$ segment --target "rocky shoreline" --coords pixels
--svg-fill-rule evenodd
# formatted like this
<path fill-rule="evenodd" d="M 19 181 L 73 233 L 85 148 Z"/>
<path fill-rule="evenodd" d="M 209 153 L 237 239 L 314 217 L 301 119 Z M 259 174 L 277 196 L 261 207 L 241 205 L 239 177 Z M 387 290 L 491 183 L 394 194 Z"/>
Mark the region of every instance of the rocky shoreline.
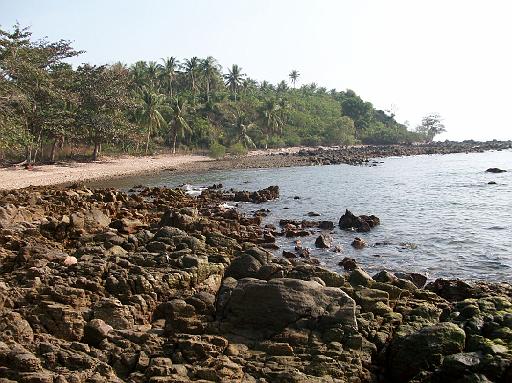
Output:
<path fill-rule="evenodd" d="M 387 157 L 423 155 L 465 153 L 478 153 L 493 150 L 498 151 L 512 149 L 512 141 L 490 141 L 484 142 L 467 141 L 463 142 L 436 142 L 427 144 L 409 145 L 350 146 L 344 147 L 306 148 L 295 151 L 273 152 L 269 154 L 263 154 L 244 156 L 234 158 L 230 157 L 220 160 L 204 162 L 196 162 L 192 164 L 185 164 L 173 170 L 179 172 L 197 172 L 211 170 L 249 169 L 254 168 L 273 168 L 299 166 L 330 165 L 344 164 L 353 165 L 365 165 L 374 166 L 378 164 L 378 160 Z"/>
<path fill-rule="evenodd" d="M 512 382 L 512 287 L 505 283 L 482 283 L 453 280 L 429 281 L 416 274 L 396 275 L 383 271 L 371 277 L 352 260 L 339 256 L 347 273 L 339 274 L 320 267 L 318 261 L 299 249 L 285 257 L 274 255 L 276 237 L 319 236 L 319 246 L 332 246 L 327 236 L 335 223 L 324 221 L 313 224 L 282 222 L 281 227 L 262 226 L 262 210 L 248 217 L 230 206 L 233 201 L 260 202 L 278 198 L 280 190 L 274 186 L 257 192 L 227 191 L 214 187 L 194 198 L 177 189 L 139 187 L 127 193 L 112 189 L 89 189 L 81 185 L 63 188 L 43 187 L 0 192 L 0 382 L 54 383 L 111 382 L 405 382 Z M 345 214 L 339 226 L 358 226 L 362 232 L 378 222 L 378 218 Z M 330 155 L 319 151 L 312 155 L 298 153 L 298 159 L 334 163 Z M 363 149 L 364 157 L 373 155 L 371 149 Z M 413 147 L 405 153 L 424 150 Z"/>

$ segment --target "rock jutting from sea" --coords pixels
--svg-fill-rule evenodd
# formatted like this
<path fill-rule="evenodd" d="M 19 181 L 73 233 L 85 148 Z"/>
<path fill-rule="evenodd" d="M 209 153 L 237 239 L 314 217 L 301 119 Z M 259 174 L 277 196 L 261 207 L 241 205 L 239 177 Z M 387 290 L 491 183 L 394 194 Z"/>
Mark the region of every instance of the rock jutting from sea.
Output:
<path fill-rule="evenodd" d="M 276 186 L 252 193 L 211 189 L 194 199 L 178 189 L 142 188 L 127 193 L 112 189 L 92 189 L 78 186 L 63 188 L 33 188 L 0 192 L 0 382 L 86 383 L 91 382 L 421 382 L 512 382 L 512 288 L 509 284 L 471 283 L 458 280 L 438 280 L 428 283 L 418 274 L 394 274 L 384 271 L 370 277 L 354 260 L 343 260 L 348 272 L 342 275 L 323 268 L 296 242 L 297 257 L 277 257 L 267 250 L 276 248 L 275 237 L 324 236 L 317 242 L 320 247 L 332 246 L 325 230 L 333 230 L 333 223 L 282 221 L 280 229 L 262 224 L 263 210 L 249 217 L 227 206 L 237 200 L 258 203 L 279 197 Z"/>

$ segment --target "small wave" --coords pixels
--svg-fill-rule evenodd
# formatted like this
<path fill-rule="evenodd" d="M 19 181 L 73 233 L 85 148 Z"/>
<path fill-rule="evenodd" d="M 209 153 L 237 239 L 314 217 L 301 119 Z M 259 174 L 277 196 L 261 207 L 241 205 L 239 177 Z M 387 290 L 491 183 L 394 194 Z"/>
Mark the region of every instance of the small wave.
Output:
<path fill-rule="evenodd" d="M 202 191 L 203 191 L 207 189 L 206 187 L 200 187 L 194 186 L 187 184 L 185 184 L 180 186 L 180 190 L 181 188 L 186 194 L 191 196 L 194 197 L 201 195 Z"/>

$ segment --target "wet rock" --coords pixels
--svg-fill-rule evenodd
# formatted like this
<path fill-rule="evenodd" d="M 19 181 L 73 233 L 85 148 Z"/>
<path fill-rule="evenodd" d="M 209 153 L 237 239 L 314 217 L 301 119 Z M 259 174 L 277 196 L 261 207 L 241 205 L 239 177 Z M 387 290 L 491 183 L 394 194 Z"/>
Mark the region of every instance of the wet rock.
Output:
<path fill-rule="evenodd" d="M 365 246 L 366 248 L 366 242 L 362 239 L 356 236 L 351 244 L 351 246 L 352 246 L 357 249 L 363 249 Z"/>
<path fill-rule="evenodd" d="M 508 171 L 498 168 L 488 168 L 486 171 L 486 172 L 491 173 L 503 173 Z"/>
<path fill-rule="evenodd" d="M 235 192 L 234 197 L 234 202 L 244 202 L 261 203 L 265 202 L 279 198 L 279 186 L 269 186 L 271 187 L 254 192 L 249 192 L 245 191 Z"/>
<path fill-rule="evenodd" d="M 373 280 L 369 274 L 368 274 L 363 270 L 357 267 L 349 274 L 349 278 L 348 279 L 349 283 L 353 286 L 369 286 L 372 284 Z"/>
<path fill-rule="evenodd" d="M 315 246 L 318 248 L 325 248 L 323 249 L 330 248 L 332 245 L 332 241 L 333 241 L 331 236 L 327 234 L 321 234 L 320 236 L 316 238 L 315 242 Z"/>
<path fill-rule="evenodd" d="M 401 279 L 409 280 L 409 281 L 413 282 L 416 287 L 419 288 L 423 288 L 425 285 L 428 279 L 425 275 L 417 273 L 395 273 L 395 276 Z"/>
<path fill-rule="evenodd" d="M 333 230 L 334 228 L 334 223 L 331 221 L 319 221 L 318 226 L 321 230 Z"/>
<path fill-rule="evenodd" d="M 343 216 L 339 219 L 339 228 L 346 230 L 355 230 L 359 232 L 368 232 L 374 227 L 380 224 L 379 218 L 373 215 L 369 216 L 363 215 L 359 216 L 355 216 L 352 212 L 347 209 Z"/>
<path fill-rule="evenodd" d="M 352 258 L 345 257 L 344 259 L 337 264 L 341 266 L 347 271 L 351 271 L 354 270 L 357 266 L 356 260 Z"/>

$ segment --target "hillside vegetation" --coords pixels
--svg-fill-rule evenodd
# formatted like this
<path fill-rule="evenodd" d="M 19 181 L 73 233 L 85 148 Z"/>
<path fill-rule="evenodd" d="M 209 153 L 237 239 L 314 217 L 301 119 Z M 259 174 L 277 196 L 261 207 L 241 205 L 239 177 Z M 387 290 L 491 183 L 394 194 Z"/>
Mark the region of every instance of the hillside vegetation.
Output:
<path fill-rule="evenodd" d="M 53 42 L 33 39 L 30 30 L 16 25 L 10 30 L 0 30 L 0 159 L 32 162 L 53 161 L 59 157 L 81 154 L 91 155 L 95 160 L 102 152 L 131 153 L 150 153 L 156 150 L 211 150 L 215 156 L 226 151 L 242 155 L 247 149 L 304 145 L 344 145 L 357 143 L 380 144 L 407 143 L 433 139 L 432 132 L 409 131 L 406 126 L 397 122 L 392 114 L 375 108 L 351 90 L 328 90 L 313 83 L 300 85 L 300 72 L 292 69 L 288 79 L 274 85 L 266 81 L 259 82 L 250 77 L 236 64 L 223 69 L 213 57 L 201 58 L 196 57 L 180 60 L 170 57 L 154 62 L 139 61 L 131 65 L 120 63 L 99 66 L 86 64 L 74 68 L 65 60 L 83 53 L 64 40 Z"/>

